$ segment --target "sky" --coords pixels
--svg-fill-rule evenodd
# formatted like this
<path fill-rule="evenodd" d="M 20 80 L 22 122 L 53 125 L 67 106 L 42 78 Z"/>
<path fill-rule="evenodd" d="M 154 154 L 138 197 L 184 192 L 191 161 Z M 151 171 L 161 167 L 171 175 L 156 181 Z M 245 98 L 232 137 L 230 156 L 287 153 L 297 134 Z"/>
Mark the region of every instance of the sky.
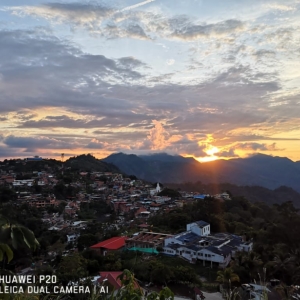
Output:
<path fill-rule="evenodd" d="M 220 158 L 225 159 L 244 157 L 258 153 L 287 157 L 295 161 L 300 159 L 300 0 L 277 1 L 273 0 L 150 0 L 146 1 L 130 0 L 88 1 L 1 0 L 0 7 L 0 159 L 31 157 L 35 155 L 51 158 L 59 158 L 63 152 L 65 157 L 89 153 L 100 159 L 116 152 L 142 154 L 164 152 L 194 157 L 203 162 Z"/>

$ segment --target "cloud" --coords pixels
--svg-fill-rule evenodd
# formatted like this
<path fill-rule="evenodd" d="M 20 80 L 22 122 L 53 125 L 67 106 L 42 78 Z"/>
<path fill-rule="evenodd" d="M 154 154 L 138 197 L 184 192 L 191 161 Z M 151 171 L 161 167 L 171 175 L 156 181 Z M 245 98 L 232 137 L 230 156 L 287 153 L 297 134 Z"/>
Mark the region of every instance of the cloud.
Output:
<path fill-rule="evenodd" d="M 131 147 L 133 152 L 137 149 L 155 149 L 180 153 L 193 153 L 198 156 L 204 155 L 204 142 L 208 133 L 213 135 L 223 157 L 232 157 L 236 148 L 229 148 L 236 142 L 247 151 L 272 151 L 270 145 L 261 143 L 261 150 L 255 150 L 256 146 L 243 144 L 265 140 L 278 141 L 271 136 L 299 128 L 299 85 L 297 81 L 297 62 L 299 57 L 298 32 L 294 14 L 284 14 L 284 9 L 276 10 L 269 8 L 252 16 L 225 12 L 219 17 L 199 19 L 186 15 L 177 15 L 163 6 L 155 7 L 148 11 L 128 9 L 120 13 L 120 8 L 90 2 L 82 4 L 68 2 L 35 6 L 9 7 L 7 11 L 50 21 L 52 32 L 42 28 L 31 30 L 0 30 L 0 62 L 1 66 L 0 83 L 0 108 L 4 135 L 46 137 L 55 139 L 47 147 L 65 142 L 73 149 L 78 147 L 78 141 L 70 139 L 60 139 L 59 135 L 82 137 L 80 146 L 100 150 Z M 88 54 L 70 41 L 53 36 L 56 30 L 66 29 L 65 24 L 73 30 L 70 37 L 76 36 L 76 41 L 82 42 L 81 37 L 88 43 L 82 47 L 86 51 L 95 42 L 114 47 L 114 51 L 109 56 Z M 130 38 L 139 39 L 124 57 L 116 57 L 128 42 L 111 39 Z M 172 65 L 176 59 L 176 71 L 172 66 L 172 73 L 164 74 L 165 70 L 171 70 L 166 64 Z M 87 36 L 86 31 L 98 40 Z M 283 21 L 278 18 L 291 17 Z M 163 50 L 158 44 L 166 45 Z M 59 31 L 59 37 L 66 32 Z"/>
<path fill-rule="evenodd" d="M 131 150 L 136 151 L 145 151 L 148 153 L 158 151 L 165 151 L 171 154 L 183 154 L 195 156 L 199 157 L 205 155 L 206 144 L 197 142 L 197 140 L 189 138 L 187 135 L 176 134 L 178 135 L 168 133 L 161 122 L 156 120 L 152 120 L 154 126 L 150 129 L 146 139 L 141 142 L 137 142 L 131 146 Z"/>
<path fill-rule="evenodd" d="M 207 147 L 208 146 L 204 143 L 200 143 L 196 140 L 191 140 L 186 137 L 187 136 L 183 136 L 181 139 L 176 142 L 172 143 L 166 150 L 178 154 L 191 155 L 189 156 L 199 157 L 206 156 L 206 152 L 205 151 Z"/>
<path fill-rule="evenodd" d="M 275 4 L 266 4 L 265 7 L 272 10 L 277 10 L 286 12 L 291 11 L 297 10 L 296 9 L 296 7 L 290 6 L 289 5 L 277 4 L 273 3 Z"/>
<path fill-rule="evenodd" d="M 61 140 L 45 137 L 22 137 L 11 135 L 9 135 L 3 139 L 3 143 L 7 146 L 11 148 L 16 148 L 37 149 L 60 149 L 75 148 L 73 144 L 67 143 Z"/>
<path fill-rule="evenodd" d="M 269 144 L 261 143 L 257 143 L 253 142 L 251 143 L 239 143 L 235 145 L 234 145 L 233 149 L 235 149 L 253 152 L 254 151 L 274 151 L 285 150 L 283 149 L 279 149 L 276 147 L 276 143 Z"/>
<path fill-rule="evenodd" d="M 245 23 L 239 20 L 229 19 L 224 21 L 208 24 L 200 24 L 192 21 L 186 16 L 181 16 L 167 17 L 161 14 L 151 12 L 133 11 L 132 10 L 140 7 L 155 1 L 156 0 L 149 0 L 121 9 L 102 4 L 86 3 L 50 3 L 39 6 L 23 6 L 7 7 L 3 9 L 15 15 L 20 16 L 28 15 L 37 18 L 42 18 L 51 22 L 62 24 L 69 24 L 72 30 L 79 28 L 83 28 L 89 32 L 94 36 L 100 36 L 108 38 L 129 38 L 145 40 L 146 39 L 156 39 L 160 37 L 169 39 L 190 40 L 196 40 L 204 37 L 217 36 L 219 37 L 240 31 L 245 29 Z"/>
<path fill-rule="evenodd" d="M 174 29 L 174 32 L 170 35 L 174 38 L 185 40 L 194 40 L 205 37 L 216 36 L 223 36 L 245 29 L 245 25 L 242 21 L 231 19 L 233 20 L 228 20 L 212 24 L 199 25 L 193 24 L 188 25 L 182 28 L 178 28 Z"/>
<path fill-rule="evenodd" d="M 43 18 L 50 21 L 61 23 L 61 24 L 66 23 L 72 24 L 72 26 L 80 26 L 86 28 L 88 31 L 92 28 L 99 27 L 102 23 L 102 22 L 115 13 L 115 10 L 109 7 L 105 6 L 101 4 L 96 4 L 82 3 L 76 2 L 78 3 L 49 3 L 39 6 L 30 6 L 10 7 L 6 7 L 6 10 L 12 12 L 12 14 L 19 16 L 30 15 L 34 17 Z"/>
<path fill-rule="evenodd" d="M 103 99 L 103 103 L 108 102 L 112 105 L 117 105 L 120 109 L 123 105 L 122 101 L 118 99 L 112 101 L 105 98 L 104 94 L 109 94 L 108 88 L 112 83 L 116 84 L 118 82 L 121 84 L 132 83 L 136 80 L 143 78 L 143 75 L 134 69 L 144 66 L 143 63 L 133 58 L 121 58 L 117 60 L 109 59 L 102 55 L 93 55 L 85 54 L 77 48 L 59 40 L 53 36 L 42 33 L 38 31 L 20 31 L 0 31 L 0 40 L 1 46 L 0 50 L 3 80 L 0 87 L 1 94 L 0 99 L 0 107 L 2 112 L 15 110 L 17 105 L 18 110 L 47 105 L 52 106 L 62 106 L 62 100 L 66 106 L 71 105 L 75 107 L 86 107 L 87 102 L 84 102 L 83 98 L 88 96 L 90 99 L 94 98 L 92 106 L 99 102 L 99 98 Z M 97 92 L 97 94 L 93 94 L 92 89 Z"/>
<path fill-rule="evenodd" d="M 109 144 L 104 142 L 102 142 L 94 138 L 94 139 L 91 140 L 86 146 L 86 148 L 91 149 L 103 149 L 108 148 Z"/>
<path fill-rule="evenodd" d="M 150 130 L 148 137 L 148 139 L 150 142 L 150 149 L 153 150 L 161 150 L 165 148 L 168 144 L 168 134 L 163 127 L 162 123 L 156 120 L 153 120 L 154 127 Z"/>
<path fill-rule="evenodd" d="M 167 60 L 166 64 L 170 66 L 173 65 L 174 65 L 175 61 L 174 59 L 171 59 Z"/>
<path fill-rule="evenodd" d="M 69 25 L 73 31 L 80 28 L 83 28 L 89 32 L 94 36 L 104 36 L 108 38 L 123 38 L 128 37 L 138 39 L 150 39 L 139 24 L 135 22 L 125 22 L 127 23 L 119 27 L 118 23 L 113 22 L 113 17 L 119 18 L 125 14 L 123 12 L 103 4 L 87 3 L 49 3 L 39 6 L 31 6 L 7 7 L 3 9 L 10 12 L 14 15 L 21 16 L 28 15 L 37 18 L 42 18 L 53 23 L 64 24 L 69 24 Z M 142 5 L 147 3 L 140 3 L 137 7 Z M 128 10 L 133 8 L 135 7 L 128 7 Z"/>
<path fill-rule="evenodd" d="M 138 149 L 165 150 L 174 153 L 185 153 L 201 156 L 205 149 L 200 143 L 208 133 L 221 138 L 238 128 L 265 128 L 264 137 L 283 127 L 288 122 L 278 123 L 283 117 L 296 124 L 296 119 L 290 120 L 289 116 L 296 116 L 296 109 L 271 107 L 265 98 L 275 92 L 280 91 L 281 87 L 276 77 L 270 78 L 270 74 L 254 73 L 250 66 L 239 65 L 223 70 L 205 82 L 192 84 L 184 82 L 176 84 L 170 82 L 173 74 L 166 78 L 164 82 L 156 82 L 155 78 L 145 74 L 147 67 L 144 62 L 133 57 L 124 57 L 113 59 L 100 55 L 88 55 L 79 49 L 44 32 L 36 31 L 1 31 L 0 35 L 1 47 L 0 49 L 3 81 L 0 87 L 0 106 L 3 113 L 14 113 L 14 118 L 9 118 L 11 134 L 18 136 L 20 131 L 27 135 L 40 133 L 41 137 L 56 132 L 55 140 L 38 140 L 31 143 L 49 143 L 48 149 L 63 147 L 74 149 L 88 145 L 94 149 L 109 149 L 108 143 L 124 148 L 132 147 L 132 151 Z M 71 139 L 61 142 L 58 134 L 69 134 L 64 128 L 79 129 L 75 132 L 85 138 L 84 130 L 92 129 L 88 139 L 80 143 Z M 18 140 L 19 144 L 23 142 L 24 150 L 30 147 L 30 141 Z M 63 113 L 47 114 L 49 107 L 53 112 L 58 110 Z M 13 147 L 12 141 L 8 140 L 9 146 Z M 239 135 L 233 141 L 239 141 Z M 93 137 L 98 140 L 92 142 Z"/>
<path fill-rule="evenodd" d="M 224 150 L 220 151 L 217 153 L 216 154 L 218 157 L 223 158 L 230 158 L 239 157 L 235 152 L 235 150 L 233 149 L 227 149 L 229 150 Z"/>

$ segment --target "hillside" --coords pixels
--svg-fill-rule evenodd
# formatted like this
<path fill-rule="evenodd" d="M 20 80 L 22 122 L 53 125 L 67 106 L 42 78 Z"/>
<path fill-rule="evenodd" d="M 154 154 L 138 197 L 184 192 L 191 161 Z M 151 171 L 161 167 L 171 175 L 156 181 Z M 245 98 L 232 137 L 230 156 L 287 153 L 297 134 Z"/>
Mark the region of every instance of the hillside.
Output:
<path fill-rule="evenodd" d="M 236 197 L 243 197 L 247 199 L 252 202 L 263 202 L 269 205 L 277 204 L 281 204 L 287 201 L 292 201 L 296 208 L 300 208 L 300 193 L 289 187 L 283 186 L 273 190 L 264 187 L 258 186 L 240 186 L 232 184 L 227 183 L 217 184 L 204 184 L 200 182 L 193 183 L 189 182 L 187 183 L 177 184 L 167 183 L 166 186 L 175 190 L 181 191 L 182 190 L 189 192 L 193 192 L 213 194 L 213 195 L 227 191 L 231 194 Z"/>
<path fill-rule="evenodd" d="M 87 155 L 83 154 L 78 156 L 69 158 L 65 163 L 65 168 L 71 167 L 74 170 L 83 171 L 87 171 L 92 172 L 90 171 L 105 172 L 120 172 L 119 168 L 107 162 L 97 159 L 88 153 Z"/>
<path fill-rule="evenodd" d="M 167 182 L 179 183 L 191 181 L 192 182 L 200 181 L 204 183 L 222 183 L 227 182 L 238 185 L 251 186 L 261 186 L 270 189 L 275 189 L 284 186 L 291 187 L 300 193 L 300 166 L 299 162 L 294 162 L 284 157 L 276 157 L 260 154 L 244 159 L 241 158 L 229 160 L 219 160 L 205 163 L 201 163 L 192 158 L 186 158 L 179 156 L 173 156 L 166 154 L 157 154 L 145 156 L 139 156 L 132 154 L 117 153 L 109 156 L 102 161 L 110 163 L 115 165 L 123 172 L 137 176 L 139 178 L 149 181 L 166 183 Z"/>

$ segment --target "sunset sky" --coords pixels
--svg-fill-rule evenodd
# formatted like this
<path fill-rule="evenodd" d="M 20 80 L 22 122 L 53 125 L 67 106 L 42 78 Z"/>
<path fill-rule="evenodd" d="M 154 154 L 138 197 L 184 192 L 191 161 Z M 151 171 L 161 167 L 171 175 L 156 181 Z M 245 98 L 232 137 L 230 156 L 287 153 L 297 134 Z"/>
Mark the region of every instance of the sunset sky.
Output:
<path fill-rule="evenodd" d="M 0 5 L 0 159 L 36 156 L 59 158 L 62 152 L 67 156 L 90 153 L 99 158 L 118 152 L 142 154 L 162 152 L 194 157 L 201 161 L 223 158 L 245 157 L 254 153 L 262 153 L 278 156 L 286 156 L 293 160 L 300 160 L 300 0 L 150 0 L 146 1 L 130 0 L 85 1 L 1 0 Z"/>

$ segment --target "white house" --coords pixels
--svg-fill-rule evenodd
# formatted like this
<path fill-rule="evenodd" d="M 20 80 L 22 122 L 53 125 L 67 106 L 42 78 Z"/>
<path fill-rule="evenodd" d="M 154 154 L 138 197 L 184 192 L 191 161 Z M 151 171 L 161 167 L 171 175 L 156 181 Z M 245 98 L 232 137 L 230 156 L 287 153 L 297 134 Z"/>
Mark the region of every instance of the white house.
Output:
<path fill-rule="evenodd" d="M 81 234 L 74 234 L 70 235 L 67 235 L 67 242 L 69 243 L 77 241 L 77 240 L 80 235 Z"/>

